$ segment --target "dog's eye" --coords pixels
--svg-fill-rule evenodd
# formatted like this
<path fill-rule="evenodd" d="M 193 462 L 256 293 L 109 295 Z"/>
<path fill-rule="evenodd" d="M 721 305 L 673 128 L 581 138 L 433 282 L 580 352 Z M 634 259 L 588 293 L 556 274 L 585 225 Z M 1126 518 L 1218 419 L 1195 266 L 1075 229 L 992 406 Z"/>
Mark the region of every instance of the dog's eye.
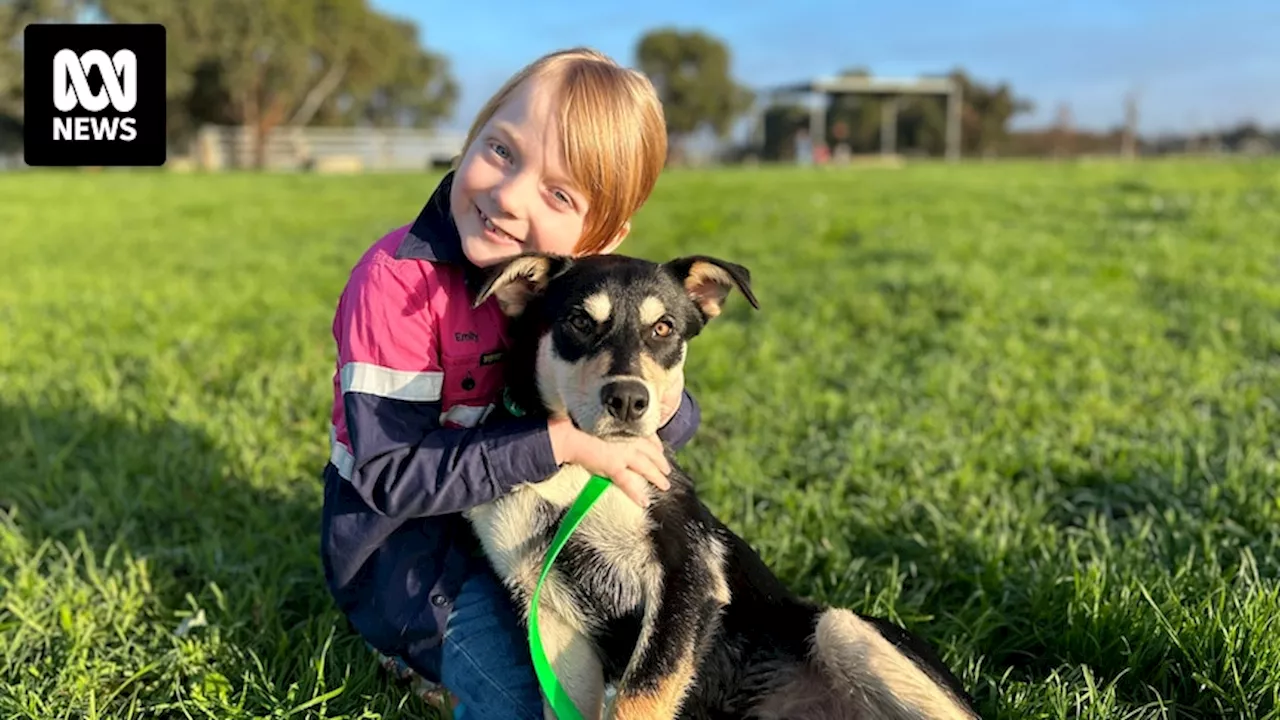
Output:
<path fill-rule="evenodd" d="M 674 327 L 670 321 L 664 319 L 655 323 L 652 329 L 654 336 L 660 338 L 666 338 L 674 332 Z"/>
<path fill-rule="evenodd" d="M 572 328 L 577 331 L 584 334 L 592 332 L 596 328 L 596 324 L 595 320 L 584 313 L 575 313 L 569 319 L 569 323 Z"/>

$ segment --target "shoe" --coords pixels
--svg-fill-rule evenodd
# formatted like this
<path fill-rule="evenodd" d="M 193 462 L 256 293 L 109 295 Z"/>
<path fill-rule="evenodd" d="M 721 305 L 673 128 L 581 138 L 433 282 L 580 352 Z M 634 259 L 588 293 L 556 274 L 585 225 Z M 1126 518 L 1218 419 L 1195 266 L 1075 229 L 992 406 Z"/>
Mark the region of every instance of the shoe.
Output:
<path fill-rule="evenodd" d="M 369 646 L 377 658 L 380 666 L 399 684 L 408 684 L 412 692 L 420 698 L 423 702 L 441 715 L 442 720 L 459 717 L 458 699 L 449 691 L 441 685 L 428 680 L 414 671 L 400 657 L 390 657 Z"/>

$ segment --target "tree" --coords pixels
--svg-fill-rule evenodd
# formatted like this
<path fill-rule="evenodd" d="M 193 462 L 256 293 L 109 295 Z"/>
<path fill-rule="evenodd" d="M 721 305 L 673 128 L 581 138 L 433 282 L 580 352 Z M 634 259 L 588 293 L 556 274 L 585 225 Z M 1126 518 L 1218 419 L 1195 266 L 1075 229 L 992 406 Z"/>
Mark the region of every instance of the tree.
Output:
<path fill-rule="evenodd" d="M 420 50 L 417 39 L 418 29 L 412 22 L 370 15 L 370 23 L 361 34 L 363 44 L 351 50 L 347 57 L 348 72 L 342 85 L 326 95 L 316 106 L 317 122 L 328 125 L 365 123 L 375 126 L 399 126 L 430 127 L 451 113 L 459 94 L 459 87 L 450 74 L 448 63 L 442 56 Z"/>
<path fill-rule="evenodd" d="M 21 39 L 26 25 L 33 23 L 69 22 L 75 19 L 86 3 L 75 0 L 0 0 L 0 151 L 17 148 L 21 141 L 24 96 L 22 79 L 24 70 Z"/>
<path fill-rule="evenodd" d="M 1033 106 L 1030 101 L 1016 97 L 1007 82 L 992 87 L 975 82 L 962 70 L 956 70 L 950 76 L 961 85 L 964 98 L 964 107 L 962 113 L 962 145 L 968 151 L 979 154 L 989 154 L 994 152 L 1008 139 L 1009 123 L 1015 115 L 1033 111 Z"/>
<path fill-rule="evenodd" d="M 450 113 L 458 91 L 443 58 L 419 46 L 415 25 L 376 13 L 362 0 L 202 0 L 193 3 L 170 0 L 98 0 L 103 14 L 114 22 L 161 21 L 168 30 L 170 137 L 175 141 L 187 138 L 201 125 L 208 123 L 245 125 L 254 131 L 254 166 L 263 166 L 267 139 L 279 126 L 303 126 L 320 117 L 378 125 L 403 124 L 430 127 Z M 342 110 L 335 113 L 333 103 L 340 99 Z"/>
<path fill-rule="evenodd" d="M 731 57 L 728 48 L 722 41 L 701 31 L 683 32 L 673 28 L 659 28 L 646 33 L 639 41 L 636 51 L 637 65 L 652 81 L 664 106 L 670 144 L 674 151 L 691 135 L 703 129 L 709 129 L 722 139 L 728 133 L 734 121 L 750 108 L 755 96 L 748 88 L 735 82 L 730 73 Z"/>

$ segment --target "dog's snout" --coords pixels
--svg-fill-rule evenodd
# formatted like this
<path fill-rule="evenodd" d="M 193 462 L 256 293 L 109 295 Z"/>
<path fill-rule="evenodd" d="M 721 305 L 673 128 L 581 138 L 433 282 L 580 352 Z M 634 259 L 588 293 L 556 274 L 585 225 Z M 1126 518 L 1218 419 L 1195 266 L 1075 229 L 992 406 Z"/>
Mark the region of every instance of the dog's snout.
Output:
<path fill-rule="evenodd" d="M 601 400 L 612 417 L 624 422 L 632 422 L 639 419 L 648 407 L 650 400 L 648 391 L 643 383 L 633 380 L 623 380 L 607 383 L 601 389 Z"/>

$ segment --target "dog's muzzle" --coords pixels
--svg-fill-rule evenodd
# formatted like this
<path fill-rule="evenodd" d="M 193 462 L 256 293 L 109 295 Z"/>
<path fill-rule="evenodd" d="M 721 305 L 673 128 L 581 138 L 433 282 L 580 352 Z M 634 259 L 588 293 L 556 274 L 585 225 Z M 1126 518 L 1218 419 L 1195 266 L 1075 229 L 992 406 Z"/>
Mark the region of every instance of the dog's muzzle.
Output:
<path fill-rule="evenodd" d="M 607 383 L 601 387 L 601 401 L 610 416 L 619 421 L 628 424 L 638 422 L 644 415 L 650 404 L 650 393 L 644 384 L 635 380 L 619 380 Z"/>

